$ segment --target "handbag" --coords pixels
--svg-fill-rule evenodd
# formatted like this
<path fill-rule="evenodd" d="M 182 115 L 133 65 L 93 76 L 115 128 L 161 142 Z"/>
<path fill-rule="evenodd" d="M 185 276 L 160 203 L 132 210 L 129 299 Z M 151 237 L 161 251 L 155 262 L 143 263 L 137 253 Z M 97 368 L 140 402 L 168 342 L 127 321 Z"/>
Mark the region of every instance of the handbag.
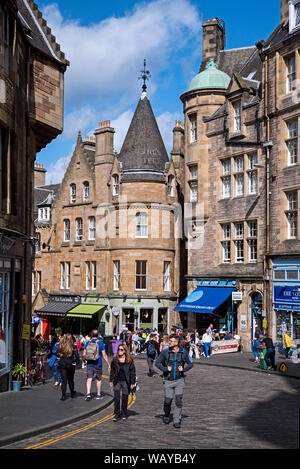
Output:
<path fill-rule="evenodd" d="M 54 364 L 57 359 L 56 355 L 52 355 L 48 365 L 51 369 L 53 367 L 54 365 Z"/>

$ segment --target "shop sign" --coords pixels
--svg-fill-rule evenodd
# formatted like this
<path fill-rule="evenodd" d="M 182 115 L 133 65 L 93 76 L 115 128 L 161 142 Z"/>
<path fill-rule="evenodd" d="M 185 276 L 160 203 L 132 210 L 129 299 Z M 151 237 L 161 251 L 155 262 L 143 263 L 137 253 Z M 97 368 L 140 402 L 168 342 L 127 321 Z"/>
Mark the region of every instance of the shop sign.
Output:
<path fill-rule="evenodd" d="M 296 311 L 300 311 L 300 286 L 274 286 L 274 309 L 287 310 Z"/>
<path fill-rule="evenodd" d="M 241 330 L 247 330 L 247 316 L 245 315 L 241 315 Z"/>
<path fill-rule="evenodd" d="M 24 324 L 23 323 L 22 334 L 22 339 L 25 340 L 30 340 L 30 325 Z"/>
<path fill-rule="evenodd" d="M 215 287 L 217 286 L 222 287 L 220 286 L 229 287 L 236 287 L 236 281 L 234 280 L 229 280 L 225 279 L 219 280 L 199 279 L 196 279 L 196 286 L 210 286 Z"/>
<path fill-rule="evenodd" d="M 40 317 L 38 316 L 33 316 L 32 319 L 32 323 L 35 324 L 39 324 L 40 322 Z"/>
<path fill-rule="evenodd" d="M 94 297 L 90 296 L 86 296 L 81 298 L 81 303 L 84 304 L 101 304 L 103 303 L 105 299 L 102 297 L 98 296 Z"/>
<path fill-rule="evenodd" d="M 64 296 L 54 295 L 50 295 L 50 300 L 51 302 L 64 303 L 80 303 L 81 298 L 79 297 L 81 296 Z"/>

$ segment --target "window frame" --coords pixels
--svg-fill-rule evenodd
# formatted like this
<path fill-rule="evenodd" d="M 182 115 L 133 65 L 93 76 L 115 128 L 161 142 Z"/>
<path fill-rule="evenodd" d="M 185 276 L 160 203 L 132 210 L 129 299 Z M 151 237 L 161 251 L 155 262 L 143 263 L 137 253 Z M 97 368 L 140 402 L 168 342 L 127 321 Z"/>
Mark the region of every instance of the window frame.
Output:
<path fill-rule="evenodd" d="M 83 219 L 81 217 L 77 217 L 75 221 L 76 229 L 76 241 L 78 242 L 82 242 L 83 238 Z M 79 223 L 81 223 L 81 227 L 80 228 Z M 81 235 L 80 233 L 81 231 Z"/>
<path fill-rule="evenodd" d="M 135 237 L 138 238 L 148 238 L 148 213 L 146 212 L 137 212 L 135 216 L 136 228 L 135 233 Z"/>
<path fill-rule="evenodd" d="M 147 260 L 136 260 L 135 263 L 135 290 L 138 291 L 146 291 L 147 289 L 147 280 L 148 268 L 148 264 Z M 140 284 L 142 285 L 143 283 L 143 278 L 145 281 L 145 288 L 140 288 L 136 285 L 138 285 L 138 280 L 140 280 Z M 138 264 L 141 268 L 139 270 L 142 270 L 138 274 Z M 145 273 L 141 272 L 143 271 L 143 266 L 145 266 Z"/>

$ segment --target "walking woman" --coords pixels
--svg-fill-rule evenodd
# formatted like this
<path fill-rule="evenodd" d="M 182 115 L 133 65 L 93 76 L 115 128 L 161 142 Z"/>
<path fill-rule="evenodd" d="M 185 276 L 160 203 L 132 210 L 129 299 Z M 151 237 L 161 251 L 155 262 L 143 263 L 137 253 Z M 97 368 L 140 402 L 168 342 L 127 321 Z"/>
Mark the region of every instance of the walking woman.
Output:
<path fill-rule="evenodd" d="M 60 372 L 62 380 L 62 384 L 61 388 L 62 394 L 61 400 L 63 401 L 66 399 L 66 395 L 67 383 L 69 384 L 69 388 L 71 393 L 71 398 L 73 398 L 76 393 L 74 389 L 74 380 L 75 368 L 79 363 L 79 356 L 77 347 L 74 344 L 73 338 L 71 334 L 66 334 L 61 339 L 57 349 L 57 355 L 60 359 L 58 365 Z"/>
<path fill-rule="evenodd" d="M 134 363 L 127 346 L 125 344 L 121 344 L 118 348 L 116 357 L 114 357 L 111 363 L 110 380 L 110 386 L 114 388 L 114 411 L 115 415 L 113 421 L 117 421 L 121 418 L 125 421 L 128 416 L 127 409 L 129 392 L 135 387 L 136 377 L 136 372 Z M 120 412 L 120 405 L 121 391 L 122 393 L 122 412 Z"/>

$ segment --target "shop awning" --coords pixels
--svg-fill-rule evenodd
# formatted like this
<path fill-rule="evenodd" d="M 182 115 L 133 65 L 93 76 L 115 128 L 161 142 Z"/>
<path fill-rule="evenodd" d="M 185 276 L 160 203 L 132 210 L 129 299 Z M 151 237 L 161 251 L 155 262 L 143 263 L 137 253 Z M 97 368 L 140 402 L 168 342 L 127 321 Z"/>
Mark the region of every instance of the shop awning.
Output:
<path fill-rule="evenodd" d="M 186 298 L 173 309 L 177 311 L 203 313 L 207 314 L 212 313 L 225 301 L 231 296 L 232 292 L 236 290 L 236 288 L 222 287 L 198 287 Z"/>
<path fill-rule="evenodd" d="M 56 316 L 65 317 L 67 312 L 74 307 L 74 303 L 53 302 L 50 302 L 45 306 L 40 309 L 35 311 L 37 315 L 41 315 L 41 314 L 49 316 Z"/>
<path fill-rule="evenodd" d="M 67 316 L 68 317 L 86 318 L 88 319 L 93 317 L 93 315 L 101 311 L 102 311 L 102 315 L 106 306 L 92 305 L 81 304 L 68 311 Z"/>

